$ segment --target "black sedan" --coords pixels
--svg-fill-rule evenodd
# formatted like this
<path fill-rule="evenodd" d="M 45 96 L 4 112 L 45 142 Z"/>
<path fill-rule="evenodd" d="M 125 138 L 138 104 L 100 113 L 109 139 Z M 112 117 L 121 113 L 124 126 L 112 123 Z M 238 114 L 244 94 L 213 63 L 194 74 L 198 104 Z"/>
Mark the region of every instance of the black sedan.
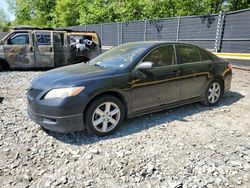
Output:
<path fill-rule="evenodd" d="M 231 65 L 227 62 L 200 47 L 189 44 L 181 43 L 157 42 L 138 42 L 124 44 L 111 49 L 85 64 L 84 63 L 63 67 L 46 72 L 33 80 L 27 95 L 28 99 L 28 112 L 31 119 L 42 126 L 43 128 L 58 132 L 70 132 L 83 130 L 87 130 L 89 133 L 101 136 L 107 135 L 117 130 L 125 119 L 135 117 L 144 114 L 199 101 L 206 105 L 215 105 L 219 100 L 222 94 L 226 91 L 230 89 L 232 74 Z"/>

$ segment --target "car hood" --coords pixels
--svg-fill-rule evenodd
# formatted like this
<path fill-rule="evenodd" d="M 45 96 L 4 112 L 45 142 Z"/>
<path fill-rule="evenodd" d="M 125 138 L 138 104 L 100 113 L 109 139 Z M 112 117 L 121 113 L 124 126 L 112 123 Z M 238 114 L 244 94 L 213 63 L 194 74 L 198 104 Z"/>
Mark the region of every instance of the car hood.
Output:
<path fill-rule="evenodd" d="M 87 80 L 101 78 L 99 77 L 104 77 L 113 75 L 116 71 L 112 69 L 108 69 L 101 67 L 80 63 L 81 64 L 72 65 L 54 69 L 46 72 L 42 74 L 36 78 L 32 81 L 32 87 L 35 88 L 40 89 L 44 89 L 58 87 L 63 86 L 61 87 L 70 86 L 74 86 L 78 84 L 79 85 L 83 82 Z"/>

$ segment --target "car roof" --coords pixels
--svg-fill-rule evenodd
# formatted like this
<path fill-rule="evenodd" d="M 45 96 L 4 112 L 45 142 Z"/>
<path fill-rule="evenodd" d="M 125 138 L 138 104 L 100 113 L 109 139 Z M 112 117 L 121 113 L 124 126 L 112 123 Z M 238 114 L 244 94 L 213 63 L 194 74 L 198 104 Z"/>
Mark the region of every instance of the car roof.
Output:
<path fill-rule="evenodd" d="M 143 44 L 150 47 L 159 46 L 159 45 L 172 44 L 172 45 L 175 44 L 188 45 L 200 48 L 202 48 L 198 46 L 193 44 L 183 42 L 167 41 L 141 41 L 137 42 L 133 42 L 123 43 L 125 44 L 129 45 L 127 44 L 134 45 L 132 44 L 139 45 L 143 45 Z"/>

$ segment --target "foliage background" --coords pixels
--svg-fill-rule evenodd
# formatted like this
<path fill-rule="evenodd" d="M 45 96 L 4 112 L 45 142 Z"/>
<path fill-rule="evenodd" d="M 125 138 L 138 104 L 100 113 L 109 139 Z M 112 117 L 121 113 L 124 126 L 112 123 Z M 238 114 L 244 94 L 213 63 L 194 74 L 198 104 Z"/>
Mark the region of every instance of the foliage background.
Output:
<path fill-rule="evenodd" d="M 102 23 L 122 21 L 126 21 L 151 19 L 180 16 L 195 15 L 206 15 L 219 12 L 220 11 L 233 11 L 250 7 L 250 0 L 153 0 L 155 1 L 149 0 L 7 0 L 10 10 L 15 16 L 15 20 L 9 21 L 3 9 L 0 9 L 0 31 L 6 31 L 10 26 L 17 25 L 26 25 L 42 27 L 64 27 L 77 25 Z"/>

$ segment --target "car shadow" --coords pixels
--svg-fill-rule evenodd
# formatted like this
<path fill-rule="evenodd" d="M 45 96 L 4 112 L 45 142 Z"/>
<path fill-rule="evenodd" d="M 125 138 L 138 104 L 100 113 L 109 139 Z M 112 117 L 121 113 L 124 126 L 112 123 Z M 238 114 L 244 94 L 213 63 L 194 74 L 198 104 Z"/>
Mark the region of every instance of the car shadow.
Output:
<path fill-rule="evenodd" d="M 4 99 L 4 97 L 0 97 L 0 102 L 1 104 Z"/>
<path fill-rule="evenodd" d="M 123 125 L 114 133 L 108 136 L 103 137 L 91 136 L 88 135 L 83 132 L 79 132 L 67 134 L 58 133 L 50 131 L 46 131 L 47 134 L 53 137 L 62 142 L 73 145 L 79 145 L 77 146 L 92 144 L 104 140 L 108 140 L 116 138 L 122 137 L 140 132 L 146 129 L 162 124 L 166 124 L 176 120 L 185 122 L 189 121 L 184 118 L 186 117 L 198 113 L 212 110 L 216 108 L 224 107 L 229 106 L 243 98 L 244 96 L 238 93 L 233 91 L 229 91 L 223 95 L 220 101 L 217 105 L 212 107 L 208 107 L 204 106 L 199 103 L 195 103 L 174 108 L 155 113 L 147 115 L 142 116 L 125 121 Z"/>

